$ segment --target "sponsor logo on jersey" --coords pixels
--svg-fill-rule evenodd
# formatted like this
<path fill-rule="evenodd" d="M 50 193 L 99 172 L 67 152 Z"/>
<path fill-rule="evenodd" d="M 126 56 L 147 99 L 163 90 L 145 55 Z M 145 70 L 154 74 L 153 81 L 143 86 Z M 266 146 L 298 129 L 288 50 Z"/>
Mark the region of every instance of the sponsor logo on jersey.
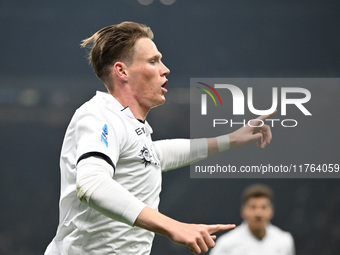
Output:
<path fill-rule="evenodd" d="M 145 129 L 143 126 L 142 128 L 138 127 L 139 128 L 135 129 L 136 134 L 139 135 L 145 134 Z"/>
<path fill-rule="evenodd" d="M 108 146 L 108 128 L 106 124 L 105 124 L 103 128 L 102 129 L 101 137 L 101 141 L 103 141 L 107 148 Z"/>

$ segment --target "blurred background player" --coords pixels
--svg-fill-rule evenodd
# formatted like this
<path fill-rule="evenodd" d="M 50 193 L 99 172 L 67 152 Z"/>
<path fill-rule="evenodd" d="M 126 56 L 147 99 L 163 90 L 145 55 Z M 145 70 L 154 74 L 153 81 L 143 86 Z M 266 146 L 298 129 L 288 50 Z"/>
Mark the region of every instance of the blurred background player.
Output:
<path fill-rule="evenodd" d="M 211 251 L 210 255 L 234 255 L 238 254 L 247 255 L 295 255 L 295 249 L 292 235 L 271 224 L 270 221 L 274 215 L 273 200 L 273 192 L 268 186 L 260 184 L 254 184 L 245 189 L 241 197 L 242 201 L 241 216 L 244 220 L 240 226 L 238 226 L 233 230 L 221 236 L 216 243 L 216 246 Z"/>

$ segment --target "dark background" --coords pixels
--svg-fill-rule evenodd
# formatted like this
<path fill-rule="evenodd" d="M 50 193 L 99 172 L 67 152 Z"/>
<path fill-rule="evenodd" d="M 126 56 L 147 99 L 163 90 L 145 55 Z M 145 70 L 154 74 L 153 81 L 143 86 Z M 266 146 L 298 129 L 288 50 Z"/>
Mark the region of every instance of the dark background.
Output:
<path fill-rule="evenodd" d="M 335 0 L 331 1 L 257 1 L 177 0 L 173 5 L 166 5 L 157 0 L 149 5 L 141 5 L 137 0 L 93 1 L 1 1 L 0 3 L 0 35 L 1 41 L 0 60 L 0 189 L 1 199 L 0 222 L 0 254 L 42 254 L 55 233 L 58 221 L 59 177 L 59 155 L 64 132 L 75 109 L 94 95 L 96 90 L 104 90 L 104 86 L 96 78 L 86 60 L 86 52 L 79 47 L 80 41 L 105 26 L 128 20 L 148 24 L 155 32 L 155 41 L 163 55 L 164 62 L 171 70 L 166 104 L 151 111 L 147 119 L 154 129 L 154 139 L 182 137 L 189 137 L 189 85 L 191 77 L 340 77 L 339 2 Z M 239 210 L 239 195 L 248 184 L 259 182 L 268 183 L 276 192 L 276 213 L 273 223 L 292 233 L 295 239 L 297 254 L 303 255 L 340 254 L 340 179 L 190 179 L 188 167 L 164 174 L 160 211 L 169 216 L 185 222 L 206 223 L 240 223 Z M 156 236 L 152 254 L 191 254 L 187 248 L 173 244 L 164 237 Z M 316 137 L 326 136 L 334 150 L 339 150 L 338 139 L 320 130 Z M 315 143 L 313 151 L 320 159 L 327 158 Z M 339 119 L 338 111 L 332 109 L 334 114 L 325 125 L 334 125 L 332 118 Z M 239 149 L 240 153 L 252 153 L 248 147 Z M 273 140 L 271 145 L 272 150 L 281 146 Z M 297 133 L 290 139 L 298 139 L 302 133 Z M 339 89 L 335 89 L 333 95 L 339 95 Z"/>

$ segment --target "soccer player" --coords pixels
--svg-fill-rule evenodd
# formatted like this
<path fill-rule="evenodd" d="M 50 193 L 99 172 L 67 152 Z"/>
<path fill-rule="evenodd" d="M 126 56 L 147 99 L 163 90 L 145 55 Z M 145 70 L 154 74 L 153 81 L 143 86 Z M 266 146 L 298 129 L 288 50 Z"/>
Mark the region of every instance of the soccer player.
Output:
<path fill-rule="evenodd" d="M 206 139 L 179 139 L 155 141 L 151 139 L 152 129 L 145 119 L 150 109 L 164 103 L 169 70 L 163 63 L 161 54 L 152 40 L 153 34 L 150 28 L 134 22 L 124 22 L 106 27 L 83 41 L 82 46 L 92 46 L 89 58 L 95 73 L 107 88 L 107 93 L 99 92 L 76 111 L 67 129 L 63 143 L 60 162 L 61 170 L 60 218 L 56 235 L 47 248 L 45 255 L 58 254 L 68 255 L 77 254 L 150 254 L 154 233 L 162 234 L 175 242 L 189 247 L 193 253 L 199 254 L 214 246 L 216 237 L 213 233 L 234 228 L 232 224 L 222 225 L 186 224 L 170 218 L 158 212 L 159 196 L 161 189 L 161 172 L 180 167 L 205 158 L 210 155 L 254 141 L 262 148 L 269 144 L 272 137 L 270 129 L 267 125 L 257 128 L 247 126 L 227 135 Z M 262 120 L 270 116 L 262 116 L 258 118 Z"/>
<path fill-rule="evenodd" d="M 295 253 L 294 241 L 292 235 L 271 224 L 270 221 L 274 215 L 273 202 L 273 192 L 267 185 L 255 184 L 246 188 L 242 196 L 242 202 L 241 215 L 244 220 L 244 222 L 233 230 L 221 236 L 216 243 L 216 245 L 210 252 L 211 255 L 231 255 L 242 254 L 265 255 L 294 255 Z"/>

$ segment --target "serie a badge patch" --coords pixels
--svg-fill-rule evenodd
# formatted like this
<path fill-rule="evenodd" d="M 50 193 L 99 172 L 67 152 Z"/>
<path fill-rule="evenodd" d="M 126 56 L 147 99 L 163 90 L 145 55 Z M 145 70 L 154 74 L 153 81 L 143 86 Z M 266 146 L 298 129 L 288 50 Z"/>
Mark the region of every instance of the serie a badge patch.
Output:
<path fill-rule="evenodd" d="M 103 128 L 102 129 L 101 137 L 101 141 L 103 141 L 107 148 L 108 146 L 108 128 L 106 124 L 105 124 Z"/>

